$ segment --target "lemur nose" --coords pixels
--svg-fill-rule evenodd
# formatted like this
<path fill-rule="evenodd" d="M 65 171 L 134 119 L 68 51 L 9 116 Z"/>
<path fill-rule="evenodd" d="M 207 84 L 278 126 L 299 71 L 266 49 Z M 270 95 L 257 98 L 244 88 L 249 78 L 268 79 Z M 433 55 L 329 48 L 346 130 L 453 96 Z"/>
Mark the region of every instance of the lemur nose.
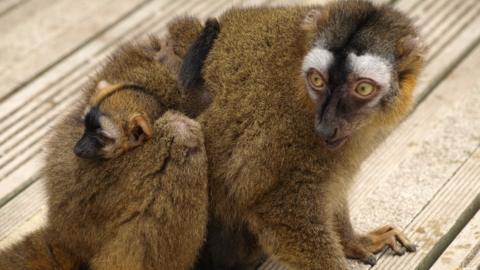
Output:
<path fill-rule="evenodd" d="M 322 138 L 327 141 L 335 139 L 336 136 L 338 132 L 338 128 L 334 125 L 322 123 L 319 123 L 316 128 L 317 131 Z"/>

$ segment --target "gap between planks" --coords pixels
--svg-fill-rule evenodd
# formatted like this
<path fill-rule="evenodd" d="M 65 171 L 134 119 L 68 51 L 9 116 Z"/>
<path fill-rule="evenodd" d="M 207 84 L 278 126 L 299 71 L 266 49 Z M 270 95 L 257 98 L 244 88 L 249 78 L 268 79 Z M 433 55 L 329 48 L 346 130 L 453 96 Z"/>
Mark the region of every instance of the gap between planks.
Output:
<path fill-rule="evenodd" d="M 24 85 L 80 46 L 83 41 L 88 39 L 95 33 L 114 24 L 128 12 L 136 9 L 142 4 L 142 0 L 96 1 L 80 0 L 76 1 L 62 0 L 36 0 L 28 2 L 14 12 L 9 13 L 5 16 L 0 17 L 0 29 L 2 29 L 2 41 L 0 41 L 0 55 L 2 62 L 0 69 L 0 79 L 4 82 L 0 91 L 0 100 L 3 100 Z"/>

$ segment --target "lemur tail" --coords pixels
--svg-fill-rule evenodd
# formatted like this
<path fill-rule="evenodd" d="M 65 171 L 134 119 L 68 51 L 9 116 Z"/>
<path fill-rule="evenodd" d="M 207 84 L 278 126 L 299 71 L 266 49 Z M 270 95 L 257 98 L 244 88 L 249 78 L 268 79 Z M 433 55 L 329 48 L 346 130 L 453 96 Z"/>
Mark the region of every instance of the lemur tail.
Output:
<path fill-rule="evenodd" d="M 3 270 L 83 270 L 89 270 L 88 264 L 82 262 L 72 254 L 59 245 L 49 241 L 45 230 L 39 230 L 29 235 L 19 242 L 7 248 L 0 251 L 0 269 Z"/>
<path fill-rule="evenodd" d="M 185 56 L 180 69 L 179 78 L 180 86 L 187 91 L 197 88 L 203 84 L 202 72 L 202 68 L 210 50 L 213 46 L 215 40 L 220 32 L 220 25 L 216 19 L 210 18 L 206 22 L 202 31 L 190 47 Z"/>

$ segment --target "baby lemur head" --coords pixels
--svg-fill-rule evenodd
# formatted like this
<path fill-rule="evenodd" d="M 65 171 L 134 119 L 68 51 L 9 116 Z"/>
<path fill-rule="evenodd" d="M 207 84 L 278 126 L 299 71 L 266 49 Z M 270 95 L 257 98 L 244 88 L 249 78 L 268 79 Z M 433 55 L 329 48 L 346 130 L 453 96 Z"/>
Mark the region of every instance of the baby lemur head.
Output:
<path fill-rule="evenodd" d="M 423 48 L 411 20 L 388 5 L 378 6 L 366 1 L 350 1 L 334 2 L 322 8 L 310 11 L 304 21 L 302 26 L 310 43 L 303 61 L 302 72 L 306 90 L 315 108 L 315 128 L 329 149 L 337 149 L 356 131 L 366 126 L 374 124 L 381 126 L 395 123 L 408 111 L 415 82 L 423 64 Z"/>
<path fill-rule="evenodd" d="M 160 107 L 155 98 L 146 92 L 140 87 L 132 84 L 112 84 L 106 81 L 100 81 L 97 85 L 95 91 L 91 97 L 86 108 L 83 116 L 85 128 L 84 133 L 75 146 L 74 152 L 78 157 L 90 159 L 108 159 L 116 157 L 133 148 L 140 145 L 153 135 L 152 121 L 160 116 Z"/>

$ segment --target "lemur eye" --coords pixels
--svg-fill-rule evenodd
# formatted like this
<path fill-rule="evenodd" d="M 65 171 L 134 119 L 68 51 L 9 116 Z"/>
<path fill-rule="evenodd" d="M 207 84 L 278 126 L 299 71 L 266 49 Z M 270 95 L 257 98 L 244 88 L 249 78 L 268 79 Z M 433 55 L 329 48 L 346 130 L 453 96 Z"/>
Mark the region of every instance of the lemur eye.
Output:
<path fill-rule="evenodd" d="M 96 134 L 97 132 L 97 134 L 103 141 L 110 142 L 115 140 L 109 133 L 101 129 L 97 129 Z"/>
<path fill-rule="evenodd" d="M 366 97 L 371 95 L 376 91 L 376 87 L 373 83 L 366 81 L 361 81 L 363 82 L 358 83 L 355 89 L 356 94 L 357 94 L 362 97 Z"/>
<path fill-rule="evenodd" d="M 322 76 L 319 72 L 315 70 L 311 70 L 308 75 L 308 79 L 310 86 L 317 90 L 322 90 L 326 87 L 326 83 Z"/>

